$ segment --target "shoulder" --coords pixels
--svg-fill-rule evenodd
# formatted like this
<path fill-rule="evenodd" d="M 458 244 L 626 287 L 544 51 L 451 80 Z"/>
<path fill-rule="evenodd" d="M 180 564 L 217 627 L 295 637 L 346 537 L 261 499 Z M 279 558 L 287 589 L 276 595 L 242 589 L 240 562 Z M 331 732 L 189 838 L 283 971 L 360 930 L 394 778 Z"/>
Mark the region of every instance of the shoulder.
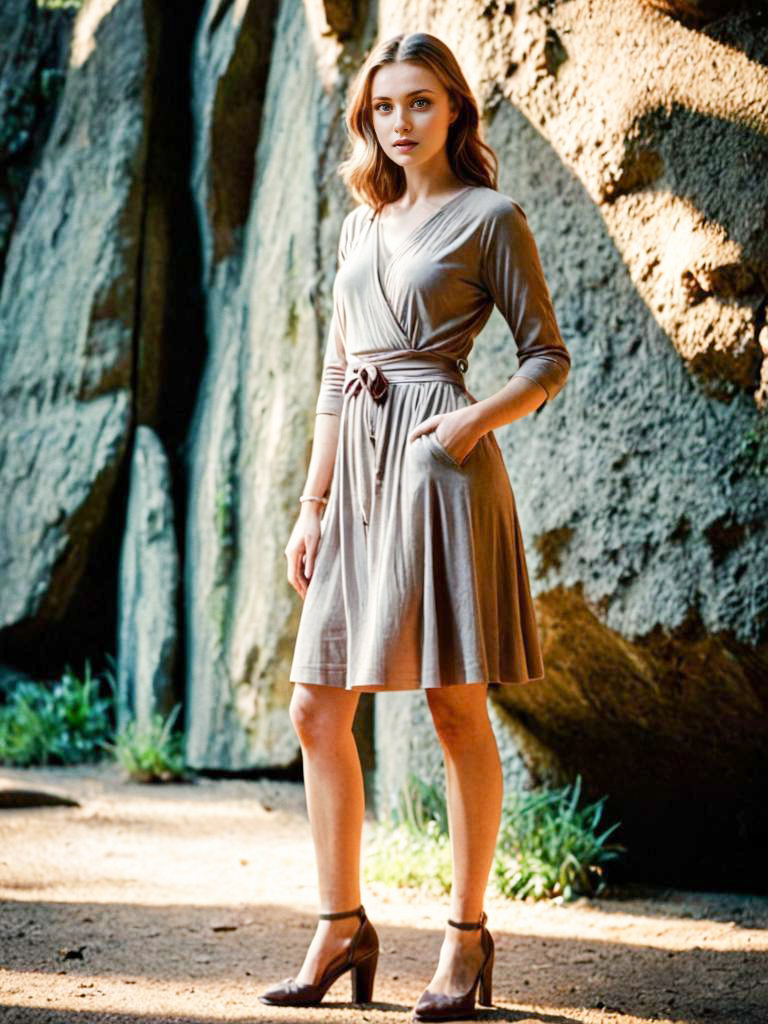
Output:
<path fill-rule="evenodd" d="M 339 249 L 343 257 L 354 244 L 362 229 L 365 221 L 373 212 L 366 204 L 360 204 L 353 207 L 345 216 L 342 222 L 339 239 Z"/>
<path fill-rule="evenodd" d="M 521 204 L 510 196 L 497 190 L 484 186 L 476 186 L 471 191 L 469 198 L 469 203 L 471 210 L 479 222 L 490 228 L 500 223 L 505 224 L 513 223 L 521 218 L 527 220 L 526 214 Z"/>
<path fill-rule="evenodd" d="M 360 230 L 366 220 L 370 219 L 373 215 L 373 209 L 365 204 L 358 204 L 351 209 L 346 215 L 342 223 L 342 232 L 346 232 L 352 234 Z"/>
<path fill-rule="evenodd" d="M 370 214 L 373 211 L 365 204 L 357 204 L 345 215 L 343 225 L 355 225 L 366 213 Z"/>
<path fill-rule="evenodd" d="M 483 260 L 490 257 L 491 252 L 513 250 L 527 241 L 531 233 L 526 213 L 521 204 L 509 195 L 485 186 L 479 186 L 473 189 L 469 199 L 470 215 L 474 221 L 475 238 Z"/>

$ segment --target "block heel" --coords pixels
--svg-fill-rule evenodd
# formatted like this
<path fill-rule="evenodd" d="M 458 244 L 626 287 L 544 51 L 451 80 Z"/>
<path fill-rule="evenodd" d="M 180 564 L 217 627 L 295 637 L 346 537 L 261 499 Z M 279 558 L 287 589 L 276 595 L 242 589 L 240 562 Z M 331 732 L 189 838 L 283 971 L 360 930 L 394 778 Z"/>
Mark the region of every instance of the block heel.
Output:
<path fill-rule="evenodd" d="M 478 1001 L 482 1006 L 490 1007 L 493 1005 L 492 998 L 492 975 L 494 960 L 494 947 L 492 938 L 489 933 L 489 938 L 491 942 L 490 952 L 482 969 L 479 986 L 479 994 Z"/>
<path fill-rule="evenodd" d="M 354 1003 L 368 1003 L 372 1001 L 374 982 L 378 958 L 378 951 L 374 951 L 365 960 L 361 961 L 352 968 L 351 977 L 351 998 Z"/>

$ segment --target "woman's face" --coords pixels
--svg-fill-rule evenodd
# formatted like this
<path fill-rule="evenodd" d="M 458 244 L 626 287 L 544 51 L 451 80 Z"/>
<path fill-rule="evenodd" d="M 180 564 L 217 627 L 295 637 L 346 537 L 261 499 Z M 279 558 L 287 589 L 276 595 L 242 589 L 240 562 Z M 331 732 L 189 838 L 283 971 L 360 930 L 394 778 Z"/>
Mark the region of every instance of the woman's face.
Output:
<path fill-rule="evenodd" d="M 452 110 L 448 92 L 434 73 L 419 64 L 404 61 L 384 65 L 375 72 L 371 85 L 371 116 L 377 139 L 384 152 L 393 162 L 406 169 L 426 163 L 444 148 L 449 127 L 457 114 Z M 395 144 L 406 139 L 412 141 L 413 145 L 400 147 Z"/>

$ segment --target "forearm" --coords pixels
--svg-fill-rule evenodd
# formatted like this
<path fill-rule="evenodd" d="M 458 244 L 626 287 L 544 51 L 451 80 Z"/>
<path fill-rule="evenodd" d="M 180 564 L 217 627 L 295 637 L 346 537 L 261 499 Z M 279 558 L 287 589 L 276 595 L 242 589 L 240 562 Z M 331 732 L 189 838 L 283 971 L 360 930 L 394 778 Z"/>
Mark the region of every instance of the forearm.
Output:
<path fill-rule="evenodd" d="M 326 495 L 331 483 L 338 442 L 340 419 L 338 415 L 327 413 L 318 413 L 315 418 L 315 428 L 309 465 L 303 494 L 322 497 Z M 314 505 L 317 503 L 306 503 Z"/>
<path fill-rule="evenodd" d="M 465 408 L 465 413 L 475 432 L 479 437 L 499 427 L 521 418 L 535 411 L 547 398 L 547 391 L 541 384 L 522 376 L 515 376 L 509 380 L 505 386 L 492 395 Z"/>

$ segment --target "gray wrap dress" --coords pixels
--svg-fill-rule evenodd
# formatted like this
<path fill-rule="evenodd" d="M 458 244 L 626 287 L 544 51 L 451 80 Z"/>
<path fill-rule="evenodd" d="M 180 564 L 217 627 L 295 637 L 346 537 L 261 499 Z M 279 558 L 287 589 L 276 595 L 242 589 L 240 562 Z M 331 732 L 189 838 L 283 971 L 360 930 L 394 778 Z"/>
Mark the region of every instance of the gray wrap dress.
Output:
<path fill-rule="evenodd" d="M 303 602 L 289 680 L 366 691 L 419 689 L 474 682 L 523 683 L 543 678 L 544 668 L 514 495 L 498 443 L 491 430 L 460 463 L 432 431 L 409 441 L 408 434 L 429 416 L 463 407 L 476 401 L 463 386 L 468 356 L 495 303 L 507 321 L 517 349 L 519 367 L 512 376 L 524 376 L 542 385 L 550 401 L 564 385 L 572 361 L 559 331 L 534 239 L 520 204 L 488 187 L 466 186 L 419 225 L 391 252 L 386 254 L 379 220 L 367 205 L 359 205 L 345 217 L 341 230 L 331 318 L 315 412 L 340 416 L 338 447 L 313 570 Z"/>

